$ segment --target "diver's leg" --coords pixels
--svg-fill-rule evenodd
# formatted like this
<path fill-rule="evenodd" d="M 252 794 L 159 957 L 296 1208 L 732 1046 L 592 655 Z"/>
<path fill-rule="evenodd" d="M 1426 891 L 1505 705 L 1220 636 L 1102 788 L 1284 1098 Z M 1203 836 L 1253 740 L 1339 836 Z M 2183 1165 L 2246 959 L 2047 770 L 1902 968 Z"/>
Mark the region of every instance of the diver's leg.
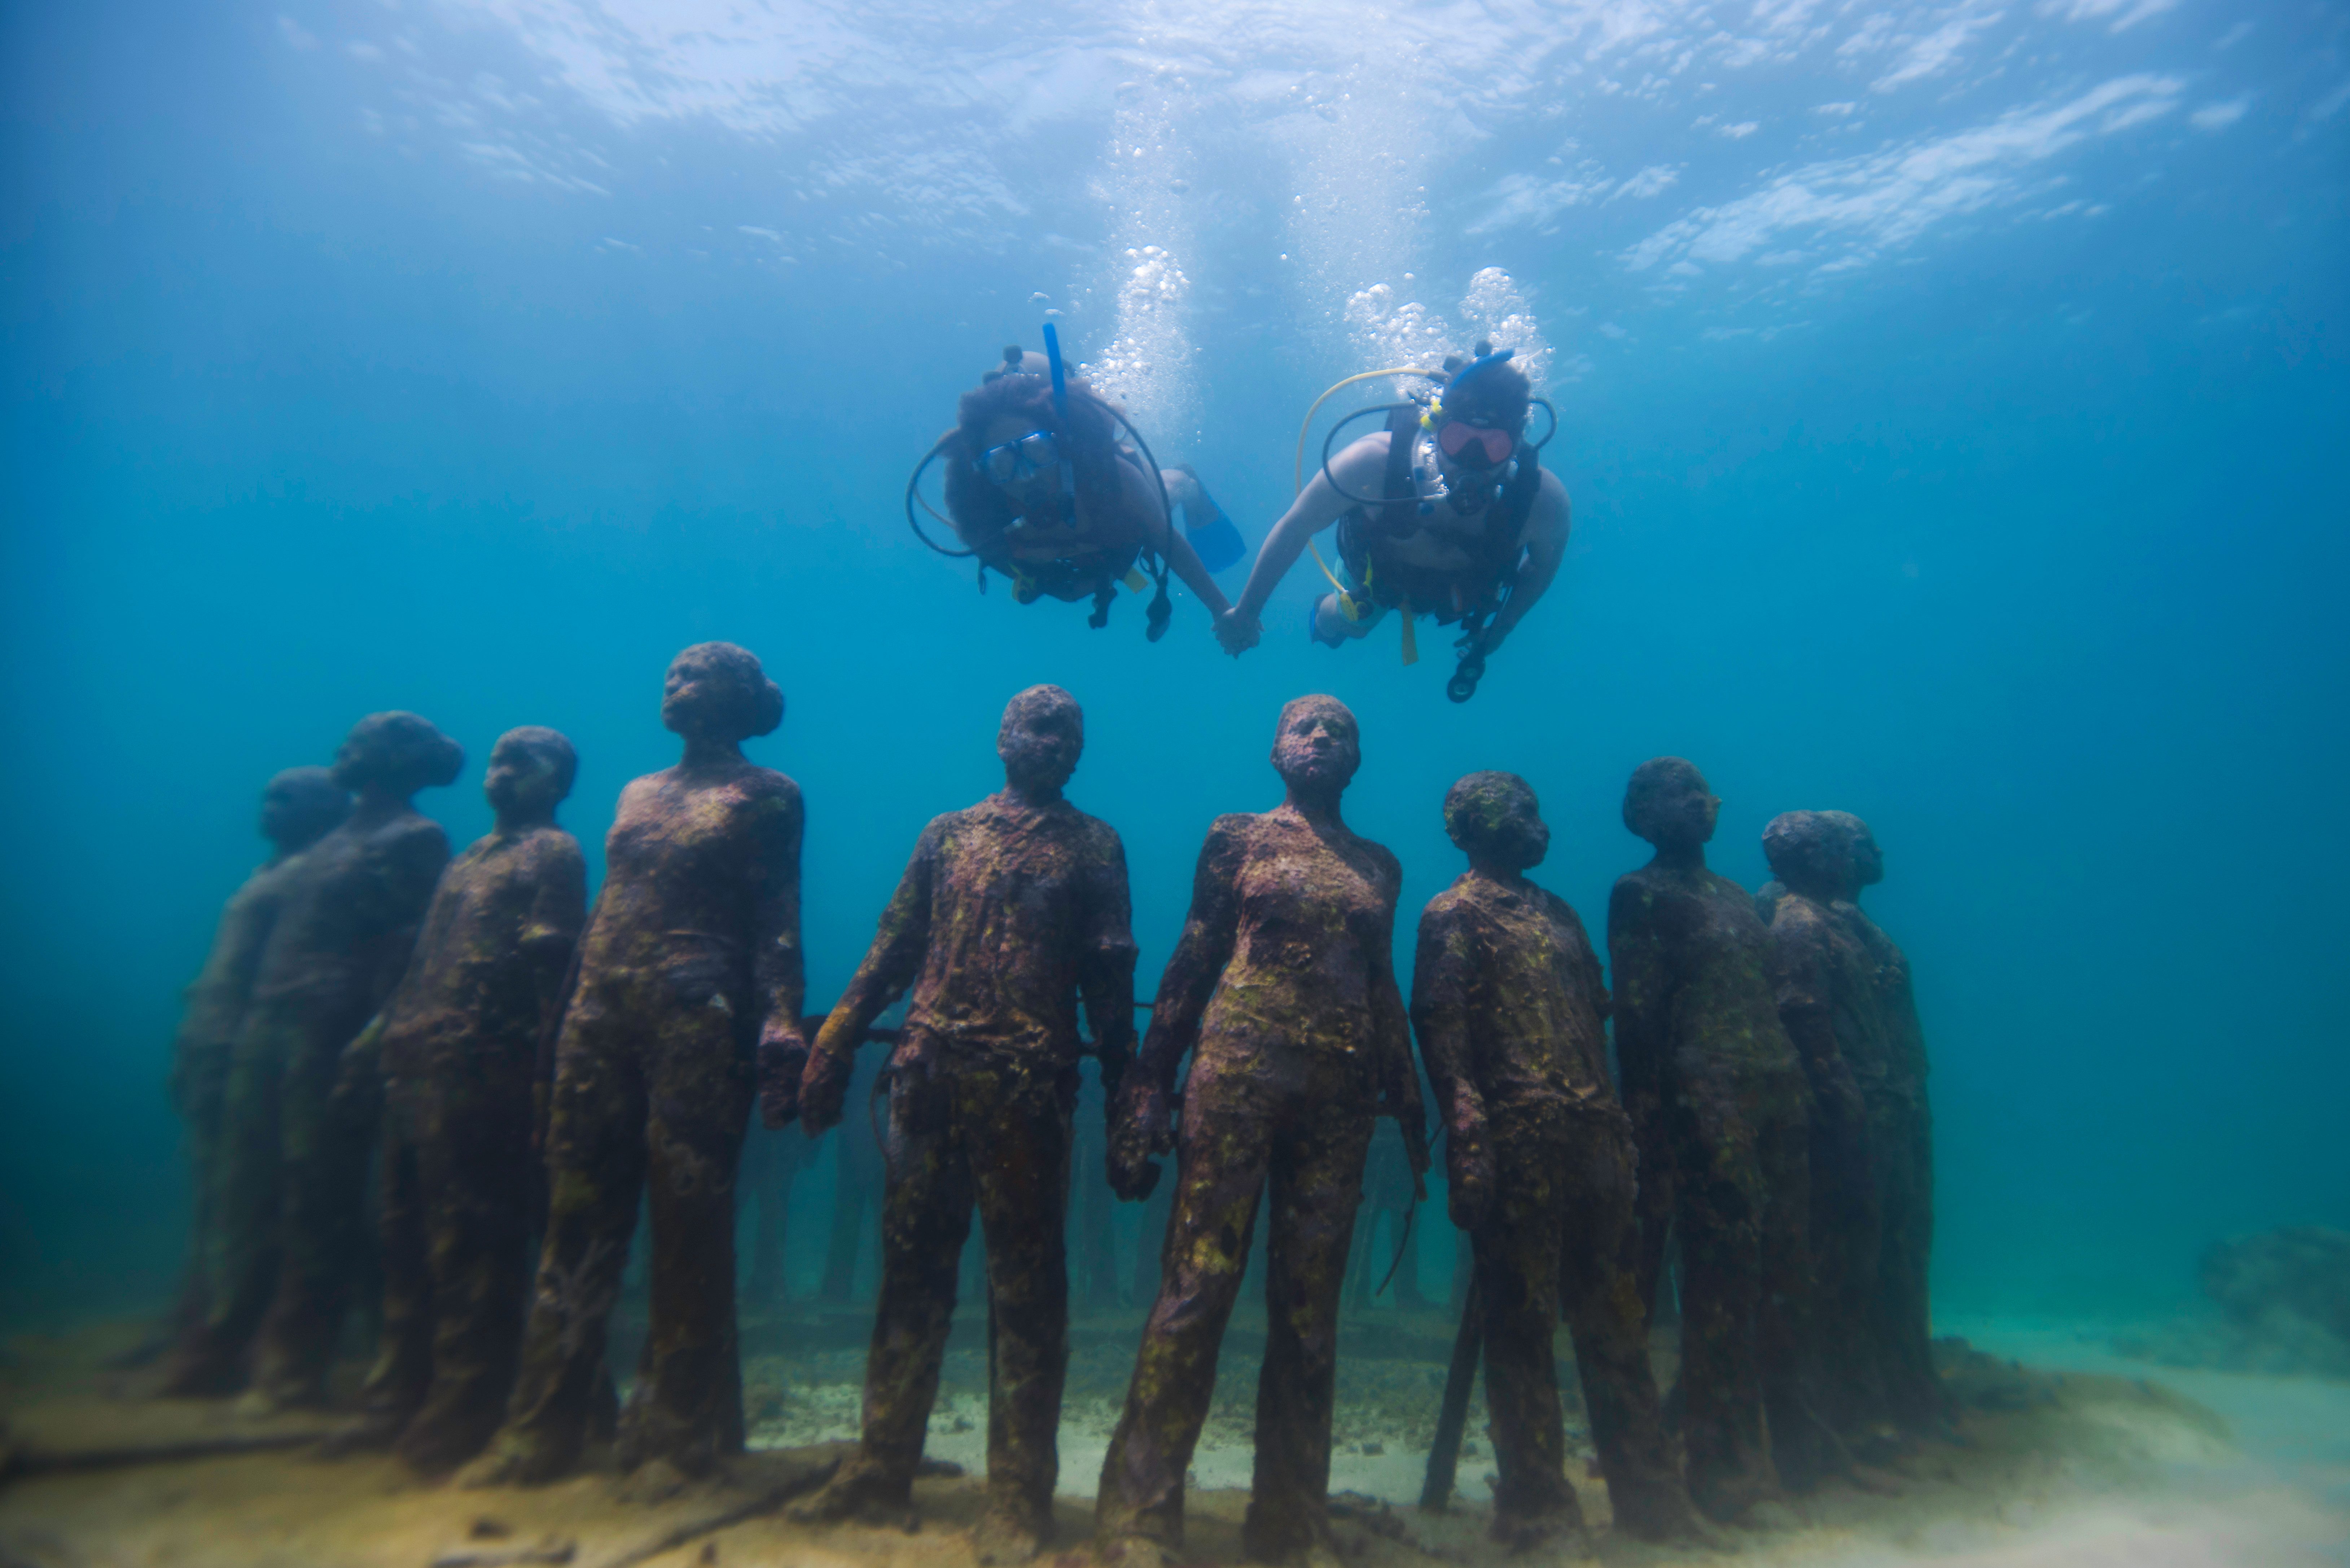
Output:
<path fill-rule="evenodd" d="M 650 1229 L 650 1322 L 637 1384 L 618 1434 L 618 1457 L 624 1470 L 659 1458 L 689 1475 L 705 1474 L 743 1445 L 734 1255 L 735 1179 L 754 1089 L 750 1064 L 736 1022 L 746 1003 L 738 996 L 731 1009 L 675 999 L 662 1009 L 648 1068 L 647 1186 Z"/>
<path fill-rule="evenodd" d="M 1697 1532 L 1690 1501 L 1665 1429 L 1648 1347 L 1646 1316 L 1627 1257 L 1627 1241 L 1633 1226 L 1636 1158 L 1628 1123 L 1619 1113 L 1587 1111 L 1574 1116 L 1555 1168 L 1559 1174 L 1559 1217 L 1564 1226 L 1559 1278 L 1593 1438 L 1608 1490 L 1616 1529 L 1645 1540 L 1686 1539 Z"/>
<path fill-rule="evenodd" d="M 1579 1501 L 1565 1474 L 1564 1425 L 1552 1343 L 1559 1314 L 1561 1249 L 1568 1194 L 1560 1179 L 1567 1153 L 1555 1111 L 1549 1114 L 1489 1107 L 1490 1140 L 1494 1154 L 1495 1189 L 1491 1210 L 1472 1237 L 1485 1350 L 1485 1386 L 1497 1470 L 1491 1534 L 1516 1551 L 1585 1524 Z"/>
<path fill-rule="evenodd" d="M 1252 1496 L 1243 1531 L 1243 1550 L 1255 1560 L 1274 1563 L 1297 1552 L 1332 1546 L 1327 1507 L 1337 1332 L 1347 1258 L 1373 1124 L 1368 1096 L 1336 1073 L 1316 1074 L 1289 1107 L 1274 1142 L 1269 1175 L 1266 1276 L 1267 1340 L 1259 1378 Z"/>
<path fill-rule="evenodd" d="M 1148 1321 L 1121 1417 L 1106 1454 L 1097 1502 L 1096 1533 L 1098 1545 L 1113 1552 L 1128 1537 L 1139 1537 L 1170 1550 L 1181 1542 L 1184 1480 L 1211 1398 L 1221 1340 L 1245 1272 L 1267 1161 L 1268 1113 L 1262 1090 L 1250 1081 L 1246 1064 L 1230 1066 L 1216 1059 L 1216 1042 L 1205 1040 L 1186 1086 L 1174 1198 L 1160 1254 L 1159 1284 Z"/>
<path fill-rule="evenodd" d="M 1023 1562 L 1041 1547 L 1052 1528 L 1052 1501 L 1058 1473 L 1056 1438 L 1067 1360 L 1068 1281 L 1065 1243 L 1072 1128 L 1070 1096 L 1054 1075 L 1039 1080 L 1025 1074 L 973 1079 L 964 1135 L 967 1160 L 975 1170 L 978 1207 L 983 1228 L 993 1342 L 989 1417 L 987 1514 L 978 1537 L 983 1557 Z"/>
<path fill-rule="evenodd" d="M 460 1478 L 466 1484 L 544 1483 L 574 1469 L 608 1383 L 603 1365 L 609 1314 L 618 1294 L 637 1217 L 646 1168 L 647 1088 L 637 1041 L 654 1026 L 643 1014 L 660 1003 L 629 986 L 590 978 L 583 978 L 563 1023 L 556 1055 L 547 1138 L 547 1216 L 515 1382 L 503 1425 L 484 1455 Z"/>

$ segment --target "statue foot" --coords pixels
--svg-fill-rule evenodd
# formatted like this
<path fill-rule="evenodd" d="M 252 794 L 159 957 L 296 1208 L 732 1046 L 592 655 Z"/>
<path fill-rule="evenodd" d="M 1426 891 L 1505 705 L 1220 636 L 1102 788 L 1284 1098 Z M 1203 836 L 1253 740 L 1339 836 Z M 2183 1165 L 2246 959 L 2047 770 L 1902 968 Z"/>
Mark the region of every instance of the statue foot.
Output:
<path fill-rule="evenodd" d="M 339 1459 L 361 1453 L 380 1451 L 391 1447 L 400 1434 L 406 1421 L 405 1415 L 383 1411 L 369 1411 L 334 1429 L 319 1442 L 317 1451 L 322 1458 Z"/>
<path fill-rule="evenodd" d="M 853 1459 L 844 1463 L 835 1479 L 805 1501 L 788 1510 L 786 1516 L 797 1523 L 829 1524 L 850 1521 L 914 1532 L 920 1529 L 920 1518 L 910 1501 L 910 1483 L 884 1477 Z"/>
<path fill-rule="evenodd" d="M 1546 1560 L 1576 1561 L 1589 1559 L 1593 1554 L 1590 1540 L 1578 1509 L 1529 1516 L 1496 1511 L 1488 1534 L 1510 1555 L 1535 1557 Z"/>
<path fill-rule="evenodd" d="M 1182 1568 L 1180 1558 L 1166 1544 L 1151 1538 L 1130 1534 L 1097 1545 L 1094 1555 L 1102 1568 Z"/>
<path fill-rule="evenodd" d="M 1015 1568 L 1040 1556 L 1051 1533 L 1050 1513 L 1039 1518 L 1029 1511 L 1010 1506 L 989 1505 L 969 1533 L 975 1559 L 982 1568 Z"/>
<path fill-rule="evenodd" d="M 513 1486 L 531 1487 L 545 1485 L 564 1477 L 574 1466 L 529 1446 L 509 1440 L 499 1442 L 455 1474 L 454 1484 L 462 1490 L 479 1490 Z"/>

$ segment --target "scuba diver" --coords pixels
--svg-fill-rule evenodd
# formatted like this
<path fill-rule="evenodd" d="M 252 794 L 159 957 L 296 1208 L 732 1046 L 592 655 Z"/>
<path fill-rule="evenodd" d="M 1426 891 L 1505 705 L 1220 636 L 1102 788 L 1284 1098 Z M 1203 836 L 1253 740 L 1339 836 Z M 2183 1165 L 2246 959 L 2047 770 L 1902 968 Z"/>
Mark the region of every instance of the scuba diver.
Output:
<path fill-rule="evenodd" d="M 1157 590 L 1147 613 L 1147 637 L 1156 642 L 1172 616 L 1167 582 L 1170 567 L 1219 618 L 1230 607 L 1210 575 L 1245 554 L 1239 536 L 1188 466 L 1161 471 L 1135 428 L 1117 407 L 1066 373 L 1055 327 L 1046 324 L 1045 355 L 1007 347 L 1002 362 L 960 400 L 957 426 L 939 439 L 908 483 L 905 510 L 919 538 L 943 556 L 977 559 L 982 593 L 991 567 L 1012 580 L 1014 601 L 1026 605 L 1042 597 L 1095 604 L 1089 626 L 1104 627 L 1120 583 L 1139 592 L 1155 580 Z M 918 489 L 924 470 L 943 458 L 945 514 L 942 517 Z M 914 511 L 917 503 L 951 528 L 964 548 L 949 549 L 925 533 Z M 1169 524 L 1180 505 L 1187 527 L 1180 533 Z"/>
<path fill-rule="evenodd" d="M 1334 648 L 1365 636 L 1394 607 L 1404 611 L 1405 662 L 1417 660 L 1411 618 L 1432 613 L 1440 625 L 1461 624 L 1460 664 L 1447 689 L 1454 702 L 1472 696 L 1487 659 L 1549 587 L 1561 564 L 1571 527 L 1569 500 L 1561 481 L 1541 469 L 1537 452 L 1556 430 L 1555 410 L 1533 392 L 1512 351 L 1480 341 L 1471 360 L 1449 356 L 1440 372 L 1407 369 L 1369 372 L 1334 385 L 1314 406 L 1353 381 L 1388 375 L 1422 376 L 1437 384 L 1435 393 L 1365 410 L 1340 421 L 1325 443 L 1323 467 L 1266 536 L 1238 606 L 1217 618 L 1216 636 L 1236 656 L 1259 642 L 1263 604 L 1314 535 L 1335 522 L 1346 580 L 1322 565 L 1334 590 L 1316 599 L 1308 627 L 1312 639 Z M 1354 418 L 1386 412 L 1388 427 L 1359 438 L 1334 455 L 1329 448 Z M 1541 442 L 1524 439 L 1530 410 L 1539 402 L 1553 417 Z"/>

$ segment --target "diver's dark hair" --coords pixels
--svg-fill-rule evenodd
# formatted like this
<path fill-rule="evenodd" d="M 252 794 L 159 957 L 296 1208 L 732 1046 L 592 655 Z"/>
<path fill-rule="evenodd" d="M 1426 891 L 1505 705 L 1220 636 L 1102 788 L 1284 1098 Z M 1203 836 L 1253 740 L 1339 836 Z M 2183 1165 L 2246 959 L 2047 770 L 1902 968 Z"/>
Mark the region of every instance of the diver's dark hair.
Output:
<path fill-rule="evenodd" d="M 1527 376 L 1512 360 L 1489 365 L 1463 381 L 1456 391 L 1447 388 L 1441 398 L 1444 414 L 1516 433 L 1523 430 L 1531 405 L 1531 386 Z"/>
<path fill-rule="evenodd" d="M 1072 469 L 1080 523 L 1090 528 L 1111 515 L 1119 490 L 1114 418 L 1096 395 L 1074 379 L 1067 384 L 1067 430 L 1055 410 L 1048 377 L 1014 371 L 996 375 L 960 398 L 957 428 L 946 438 L 941 452 L 945 466 L 944 496 L 950 519 L 965 545 L 977 550 L 993 542 L 1016 517 L 1001 490 L 976 468 L 989 425 L 1010 415 L 1054 434 Z"/>

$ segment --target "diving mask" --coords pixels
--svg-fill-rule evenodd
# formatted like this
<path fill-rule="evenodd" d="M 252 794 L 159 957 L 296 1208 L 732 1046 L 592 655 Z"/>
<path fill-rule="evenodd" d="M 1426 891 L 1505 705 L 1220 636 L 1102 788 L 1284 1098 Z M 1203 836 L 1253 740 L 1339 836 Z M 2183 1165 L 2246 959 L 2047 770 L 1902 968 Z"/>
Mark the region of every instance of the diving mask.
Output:
<path fill-rule="evenodd" d="M 1051 431 L 1040 429 L 1026 433 L 1016 440 L 984 449 L 974 463 L 981 473 L 998 485 L 1010 485 L 1034 473 L 1053 470 L 1060 462 L 1056 440 Z"/>
<path fill-rule="evenodd" d="M 1506 461 L 1516 445 L 1517 438 L 1511 431 L 1481 427 L 1462 419 L 1450 419 L 1440 424 L 1435 433 L 1440 451 L 1447 457 L 1474 467 L 1492 467 Z"/>

